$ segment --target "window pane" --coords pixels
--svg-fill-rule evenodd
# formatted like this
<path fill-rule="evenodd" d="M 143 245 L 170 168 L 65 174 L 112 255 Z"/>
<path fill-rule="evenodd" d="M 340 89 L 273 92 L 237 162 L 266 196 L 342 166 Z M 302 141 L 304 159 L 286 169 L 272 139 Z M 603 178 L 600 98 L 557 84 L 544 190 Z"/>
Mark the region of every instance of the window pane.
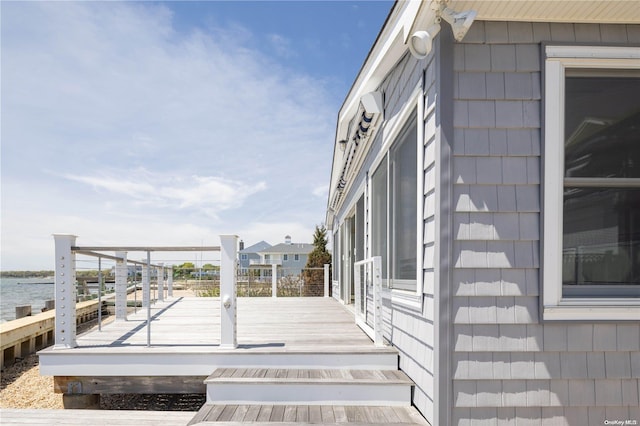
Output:
<path fill-rule="evenodd" d="M 565 86 L 565 177 L 597 177 L 640 178 L 640 71 L 627 70 L 620 76 L 593 76 L 602 71 L 592 70 L 581 70 L 579 76 L 573 76 L 569 70 Z"/>
<path fill-rule="evenodd" d="M 566 187 L 564 195 L 563 241 L 563 285 L 568 286 L 626 286 L 627 290 L 626 295 L 636 294 L 640 288 L 640 189 L 588 188 L 578 188 Z M 599 296 L 612 296 L 621 295 L 612 293 Z"/>
<path fill-rule="evenodd" d="M 393 177 L 392 182 L 393 217 L 392 236 L 393 251 L 392 262 L 394 287 L 398 287 L 398 280 L 410 280 L 410 283 L 403 283 L 402 287 L 408 287 L 415 288 L 416 274 L 416 231 L 417 209 L 416 204 L 417 182 L 416 176 L 417 168 L 416 152 L 417 148 L 417 132 L 414 119 L 409 121 L 409 127 L 402 137 L 400 144 L 392 150 Z"/>
<path fill-rule="evenodd" d="M 387 195 L 387 157 L 385 157 L 372 176 L 372 197 L 371 201 L 372 215 L 372 256 L 382 256 L 382 271 L 383 285 L 387 284 Z"/>
<path fill-rule="evenodd" d="M 364 194 L 359 199 L 356 205 L 356 220 L 355 218 L 356 228 L 355 232 L 356 238 L 356 244 L 355 257 L 356 261 L 360 261 L 364 259 L 365 237 L 365 228 L 364 205 Z"/>

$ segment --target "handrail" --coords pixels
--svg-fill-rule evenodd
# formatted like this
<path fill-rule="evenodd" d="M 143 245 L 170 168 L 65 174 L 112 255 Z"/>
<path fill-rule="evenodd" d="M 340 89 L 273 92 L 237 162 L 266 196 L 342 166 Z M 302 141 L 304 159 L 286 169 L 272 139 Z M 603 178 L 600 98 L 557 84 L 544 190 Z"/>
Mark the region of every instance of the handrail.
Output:
<path fill-rule="evenodd" d="M 99 302 L 102 297 L 102 280 L 101 259 L 116 260 L 116 320 L 126 319 L 126 291 L 127 281 L 126 264 L 143 265 L 142 275 L 143 299 L 143 306 L 147 308 L 147 346 L 151 346 L 151 294 L 150 271 L 151 267 L 160 269 L 157 288 L 160 295 L 159 299 L 163 301 L 165 288 L 164 269 L 164 264 L 151 265 L 150 252 L 168 252 L 221 251 L 221 246 L 163 246 L 159 247 L 143 246 L 76 246 L 76 235 L 64 234 L 54 234 L 55 248 L 55 295 L 56 305 L 55 328 L 55 348 L 73 348 L 77 346 L 75 327 L 71 325 L 76 315 L 74 295 L 76 276 L 76 255 L 92 256 L 99 258 L 98 296 Z M 138 262 L 127 258 L 127 252 L 146 251 L 146 261 Z M 172 295 L 172 279 L 168 279 L 169 295 Z M 110 254 L 98 252 L 115 252 L 115 256 Z M 99 329 L 101 323 L 99 316 Z"/>
<path fill-rule="evenodd" d="M 360 266 L 368 267 L 373 269 L 369 275 L 373 278 L 373 299 L 374 305 L 373 338 L 375 346 L 384 346 L 382 314 L 382 289 L 381 256 L 376 256 L 360 261 L 354 262 L 354 277 L 356 288 L 355 294 L 356 298 L 356 323 L 358 323 L 358 317 L 360 304 L 364 303 L 364 325 L 368 325 L 366 322 L 366 305 L 368 285 L 363 285 Z M 361 296 L 360 289 L 363 288 L 364 301 L 360 299 Z"/>

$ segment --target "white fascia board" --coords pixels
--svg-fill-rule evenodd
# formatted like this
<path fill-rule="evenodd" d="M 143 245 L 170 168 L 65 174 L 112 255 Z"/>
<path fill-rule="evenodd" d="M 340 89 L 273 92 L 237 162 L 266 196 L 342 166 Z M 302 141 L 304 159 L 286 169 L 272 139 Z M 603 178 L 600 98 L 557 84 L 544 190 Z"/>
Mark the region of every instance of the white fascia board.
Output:
<path fill-rule="evenodd" d="M 357 111 L 360 103 L 360 97 L 366 93 L 377 89 L 383 80 L 393 67 L 407 50 L 405 42 L 407 35 L 414 23 L 422 6 L 422 10 L 427 9 L 432 1 L 424 2 L 417 0 L 400 1 L 395 7 L 397 8 L 381 32 L 376 43 L 359 73 L 339 113 L 338 126 L 336 141 L 345 138 L 349 121 Z"/>
<path fill-rule="evenodd" d="M 476 20 L 497 21 L 586 23 L 635 24 L 640 23 L 640 0 L 608 0 L 604 1 L 584 0 L 552 1 L 530 0 L 448 0 L 447 6 L 457 11 L 472 9 L 478 12 Z"/>

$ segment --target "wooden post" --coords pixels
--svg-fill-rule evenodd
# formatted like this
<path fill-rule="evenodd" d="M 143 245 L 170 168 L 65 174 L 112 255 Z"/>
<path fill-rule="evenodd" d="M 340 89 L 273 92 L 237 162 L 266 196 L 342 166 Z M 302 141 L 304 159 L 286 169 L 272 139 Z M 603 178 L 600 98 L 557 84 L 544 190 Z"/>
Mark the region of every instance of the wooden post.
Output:
<path fill-rule="evenodd" d="M 220 288 L 221 318 L 221 348 L 226 349 L 233 349 L 237 348 L 237 290 L 236 286 L 237 250 L 237 244 L 238 236 L 234 235 L 220 235 L 221 243 Z"/>
<path fill-rule="evenodd" d="M 330 269 L 329 270 L 330 265 L 328 264 L 324 264 L 324 297 L 329 297 Z"/>
<path fill-rule="evenodd" d="M 15 309 L 15 318 L 18 319 L 33 315 L 32 314 L 32 309 L 31 305 L 24 305 L 22 306 L 16 306 Z"/>
<path fill-rule="evenodd" d="M 115 321 L 127 321 L 127 283 L 128 271 L 126 257 L 127 259 L 127 252 L 116 252 L 115 255 L 121 259 L 116 261 L 115 270 Z"/>
<path fill-rule="evenodd" d="M 167 276 L 168 296 L 169 297 L 173 297 L 173 268 L 174 267 L 170 266 L 168 267 Z"/>
<path fill-rule="evenodd" d="M 277 274 L 277 264 L 272 264 L 272 296 L 273 298 L 277 298 L 277 283 L 278 279 Z"/>
<path fill-rule="evenodd" d="M 159 262 L 159 266 L 157 275 L 157 279 L 158 299 L 160 301 L 164 301 L 164 264 Z"/>
<path fill-rule="evenodd" d="M 77 346 L 76 337 L 76 294 L 75 283 L 76 279 L 75 262 L 75 255 L 70 248 L 75 245 L 77 236 L 65 234 L 54 234 L 55 250 L 55 298 L 56 302 L 55 329 L 55 342 L 54 349 L 69 348 L 73 348 Z"/>

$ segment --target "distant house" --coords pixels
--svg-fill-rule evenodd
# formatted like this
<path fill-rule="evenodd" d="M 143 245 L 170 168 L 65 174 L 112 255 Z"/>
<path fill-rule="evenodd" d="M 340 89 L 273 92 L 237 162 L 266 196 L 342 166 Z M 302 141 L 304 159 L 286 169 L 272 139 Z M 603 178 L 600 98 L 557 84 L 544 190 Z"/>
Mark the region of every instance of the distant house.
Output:
<path fill-rule="evenodd" d="M 303 243 L 293 243 L 290 236 L 285 236 L 285 242 L 265 249 L 258 252 L 260 259 L 254 263 L 255 267 L 259 265 L 263 267 L 271 265 L 277 265 L 279 275 L 285 276 L 290 275 L 300 275 L 307 263 L 308 255 L 313 249 L 313 244 Z"/>
<path fill-rule="evenodd" d="M 244 248 L 244 242 L 240 240 L 240 245 L 238 254 L 239 258 L 239 274 L 242 276 L 248 275 L 249 267 L 252 263 L 258 263 L 260 260 L 260 256 L 257 252 L 270 248 L 271 246 L 267 241 L 261 241 L 248 247 Z"/>
<path fill-rule="evenodd" d="M 396 1 L 338 114 L 326 223 L 333 236 L 333 296 L 354 307 L 356 319 L 369 333 L 374 326 L 400 353 L 399 366 L 417 383 L 411 400 L 432 425 L 514 424 L 595 425 L 640 422 L 640 129 L 640 1 Z M 361 270 L 356 261 L 374 262 L 380 257 L 382 324 L 375 322 L 370 285 L 353 277 Z"/>

